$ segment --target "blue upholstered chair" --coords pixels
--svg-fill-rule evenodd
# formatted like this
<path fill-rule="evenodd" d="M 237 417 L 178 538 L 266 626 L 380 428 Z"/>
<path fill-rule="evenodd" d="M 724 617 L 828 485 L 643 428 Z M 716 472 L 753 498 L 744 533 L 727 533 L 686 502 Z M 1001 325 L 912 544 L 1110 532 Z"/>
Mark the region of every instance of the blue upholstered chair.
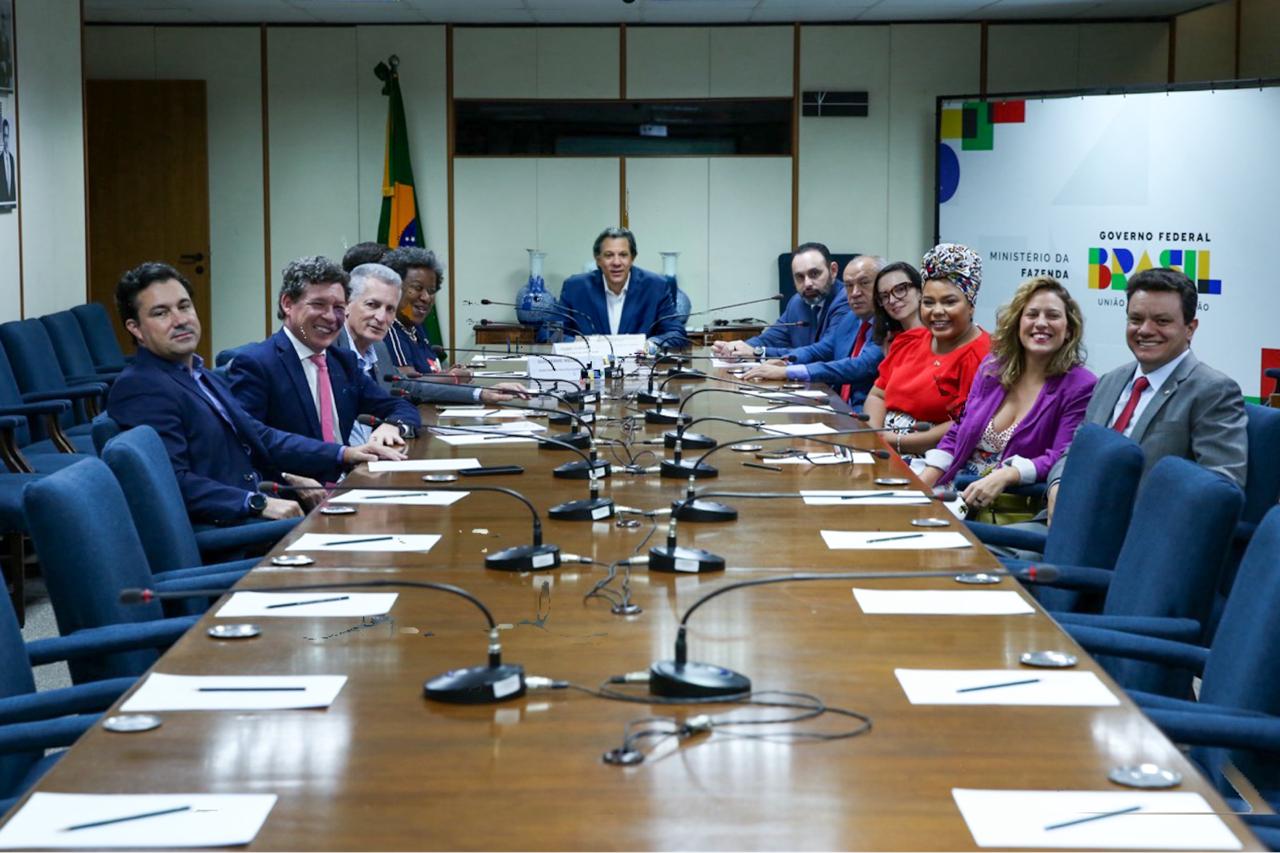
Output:
<path fill-rule="evenodd" d="M 60 689 L 37 692 L 31 667 L 58 661 L 96 658 L 108 652 L 129 649 L 167 647 L 189 628 L 192 618 L 84 631 L 71 635 L 24 643 L 14 613 L 6 601 L 0 600 L 0 814 L 4 811 L 55 762 L 59 754 L 45 755 L 46 749 L 68 746 L 98 719 L 97 712 L 103 711 L 134 683 L 134 678 L 121 677 Z"/>
<path fill-rule="evenodd" d="M 75 306 L 70 310 L 80 324 L 85 340 L 97 370 L 116 371 L 122 370 L 130 358 L 125 356 L 116 337 L 108 311 L 100 303 L 91 303 Z"/>
<path fill-rule="evenodd" d="M 120 425 L 106 412 L 101 412 L 91 421 L 91 435 L 96 454 L 100 457 L 108 442 L 123 431 Z"/>
<path fill-rule="evenodd" d="M 78 452 L 92 453 L 88 422 L 97 412 L 105 396 L 107 386 L 96 377 L 75 377 L 73 382 L 63 374 L 47 332 L 39 320 L 31 319 L 0 324 L 0 342 L 8 357 L 8 366 L 24 402 L 55 400 L 71 401 L 74 405 L 58 414 L 58 423 Z M 37 438 L 56 438 L 45 433 L 43 424 L 37 424 Z"/>
<path fill-rule="evenodd" d="M 123 605 L 118 598 L 122 589 L 137 587 L 168 591 L 229 587 L 243 576 L 244 570 L 217 573 L 205 567 L 172 570 L 153 574 L 121 488 L 105 462 L 93 457 L 27 484 L 24 492 L 26 521 L 39 558 L 60 633 L 66 635 L 89 628 L 154 621 L 164 616 L 160 604 Z M 69 667 L 73 681 L 79 683 L 111 677 L 139 674 L 157 658 L 153 651 L 131 651 L 87 661 L 70 661 Z"/>
<path fill-rule="evenodd" d="M 1135 442 L 1112 430 L 1093 424 L 1085 424 L 1076 432 L 1060 484 L 1053 522 L 1044 534 L 976 522 L 967 524 L 984 544 L 1005 546 L 1043 553 L 1045 562 L 1108 569 L 1115 565 L 1125 539 L 1144 464 L 1144 453 Z M 1063 612 L 1097 606 L 1100 601 L 1097 596 L 1084 596 L 1078 591 L 1037 586 L 1032 590 L 1045 609 Z"/>
<path fill-rule="evenodd" d="M 107 443 L 102 456 L 121 486 L 153 572 L 199 567 L 206 559 L 251 548 L 264 553 L 291 530 L 300 519 L 288 519 L 224 527 L 211 527 L 196 534 L 188 518 L 180 489 L 164 444 L 153 428 L 143 425 L 121 433 Z M 225 565 L 221 572 L 252 568 L 256 559 Z"/>
<path fill-rule="evenodd" d="M 1058 585 L 1105 592 L 1103 614 L 1053 614 L 1070 633 L 1076 625 L 1156 633 L 1166 638 L 1189 642 L 1200 642 L 1212 607 L 1213 597 L 1243 503 L 1243 493 L 1233 482 L 1192 462 L 1174 456 L 1160 459 L 1143 480 L 1133 511 L 1133 519 L 1113 571 L 1059 564 Z M 1123 687 L 1178 696 L 1190 695 L 1190 679 L 1184 672 L 1129 660 L 1103 658 L 1099 660 Z"/>
<path fill-rule="evenodd" d="M 1133 697 L 1173 741 L 1194 746 L 1192 756 L 1214 780 L 1222 784 L 1221 767 L 1229 759 L 1273 805 L 1280 805 L 1280 708 L 1280 679 L 1275 678 L 1275 655 L 1280 642 L 1280 574 L 1280 506 L 1270 510 L 1259 525 L 1246 552 L 1210 648 L 1124 631 L 1070 625 L 1071 634 L 1091 652 L 1180 667 L 1202 677 L 1198 701 L 1132 691 Z"/>
<path fill-rule="evenodd" d="M 14 426 L 14 441 L 24 457 L 30 462 L 29 469 L 49 471 L 66 465 L 55 459 L 37 460 L 38 456 L 53 457 L 59 454 L 73 454 L 82 448 L 63 431 L 59 419 L 71 410 L 71 400 L 52 394 L 35 393 L 25 394 L 21 391 L 4 347 L 0 347 L 0 416 L 17 416 L 23 418 L 23 422 Z M 72 432 L 88 434 L 87 428 L 75 427 Z M 82 444 L 89 445 L 88 441 L 81 439 Z"/>
<path fill-rule="evenodd" d="M 119 374 L 120 370 L 99 368 L 94 362 L 80 325 L 74 314 L 67 310 L 42 316 L 38 319 L 43 325 L 53 347 L 63 374 L 71 381 L 71 377 L 82 377 L 86 379 L 95 379 L 109 383 Z"/>

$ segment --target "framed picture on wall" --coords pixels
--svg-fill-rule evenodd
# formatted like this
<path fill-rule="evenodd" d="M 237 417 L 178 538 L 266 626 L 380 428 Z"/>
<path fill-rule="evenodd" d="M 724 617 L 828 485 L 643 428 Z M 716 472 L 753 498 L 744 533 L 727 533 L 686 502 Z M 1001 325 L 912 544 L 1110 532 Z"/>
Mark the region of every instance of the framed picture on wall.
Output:
<path fill-rule="evenodd" d="M 18 167 L 16 150 L 17 142 L 17 130 L 16 115 L 13 109 L 14 97 L 10 94 L 0 95 L 0 213 L 10 212 L 17 207 L 17 173 Z"/>
<path fill-rule="evenodd" d="M 15 79 L 14 58 L 13 0 L 0 0 L 0 94 L 12 93 Z"/>

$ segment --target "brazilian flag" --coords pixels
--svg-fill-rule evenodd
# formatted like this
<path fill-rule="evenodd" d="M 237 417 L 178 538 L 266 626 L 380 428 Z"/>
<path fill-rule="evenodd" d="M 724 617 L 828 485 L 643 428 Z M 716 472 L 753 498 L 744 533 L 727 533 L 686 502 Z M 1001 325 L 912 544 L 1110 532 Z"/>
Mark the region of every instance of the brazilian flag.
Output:
<path fill-rule="evenodd" d="M 389 247 L 408 246 L 425 246 L 421 230 L 409 149 L 407 126 L 398 75 L 399 57 L 391 56 L 387 62 L 379 63 L 373 71 L 384 84 L 382 91 L 389 99 L 384 158 L 383 195 L 377 238 L 379 242 Z M 433 309 L 424 322 L 424 328 L 431 343 L 437 345 L 443 343 L 437 311 Z"/>

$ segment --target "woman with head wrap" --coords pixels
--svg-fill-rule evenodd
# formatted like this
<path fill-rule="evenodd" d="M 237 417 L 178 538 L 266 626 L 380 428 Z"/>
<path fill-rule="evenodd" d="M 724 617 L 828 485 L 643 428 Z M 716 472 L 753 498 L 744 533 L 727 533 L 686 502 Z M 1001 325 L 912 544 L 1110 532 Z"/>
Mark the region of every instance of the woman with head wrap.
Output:
<path fill-rule="evenodd" d="M 1056 461 L 1064 452 L 1083 418 L 1097 377 L 1083 366 L 1083 318 L 1077 303 L 1058 280 L 1043 275 L 1026 280 L 999 314 L 990 354 L 982 364 L 970 390 L 962 418 L 949 429 L 936 448 L 926 452 L 920 477 L 927 485 L 948 484 L 958 473 L 980 477 L 965 488 L 962 498 L 970 508 L 994 507 L 997 498 L 1010 487 L 1043 481 Z"/>
<path fill-rule="evenodd" d="M 971 249 L 960 244 L 943 243 L 925 253 L 920 271 L 924 282 L 919 311 L 924 325 L 896 335 L 863 408 L 872 427 L 891 427 L 890 444 L 902 455 L 919 455 L 934 447 L 961 413 L 977 368 L 990 350 L 990 335 L 973 323 L 974 306 L 981 281 L 981 258 Z M 923 421 L 931 424 L 925 431 L 916 431 L 916 424 Z"/>

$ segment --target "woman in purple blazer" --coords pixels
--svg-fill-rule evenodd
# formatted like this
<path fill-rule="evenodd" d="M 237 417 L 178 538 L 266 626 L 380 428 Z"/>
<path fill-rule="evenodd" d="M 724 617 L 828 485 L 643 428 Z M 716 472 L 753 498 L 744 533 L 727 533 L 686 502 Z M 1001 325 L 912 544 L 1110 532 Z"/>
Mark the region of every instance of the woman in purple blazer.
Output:
<path fill-rule="evenodd" d="M 1044 480 L 1056 460 L 1063 454 L 1084 417 L 1097 377 L 1083 366 L 1083 317 L 1075 300 L 1057 280 L 1048 276 L 1029 279 L 1018 288 L 1010 304 L 1000 311 L 989 355 L 979 367 L 962 413 L 933 451 L 926 452 L 921 479 L 928 485 L 946 484 L 963 472 L 981 477 L 963 491 L 963 499 L 970 508 L 989 507 L 1007 488 Z"/>

